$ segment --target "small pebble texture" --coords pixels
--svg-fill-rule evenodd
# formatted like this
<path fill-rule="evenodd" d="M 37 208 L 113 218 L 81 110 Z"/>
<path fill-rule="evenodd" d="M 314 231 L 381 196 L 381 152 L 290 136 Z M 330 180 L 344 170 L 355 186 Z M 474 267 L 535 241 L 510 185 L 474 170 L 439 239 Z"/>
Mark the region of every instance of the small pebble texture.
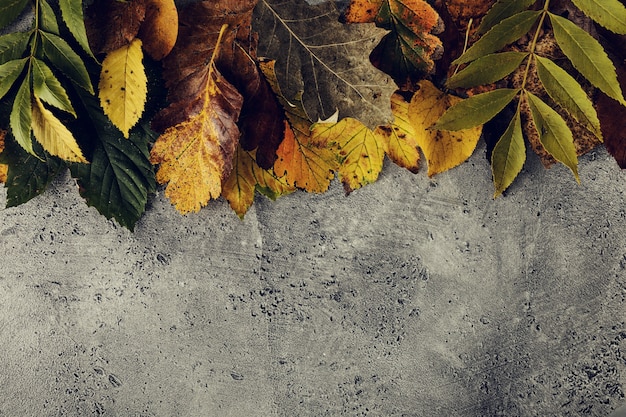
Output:
<path fill-rule="evenodd" d="M 160 192 L 133 233 L 104 218 L 83 202 L 72 179 L 66 176 L 53 183 L 45 194 L 21 206 L 0 210 L 0 416 L 606 416 L 623 404 L 626 369 L 626 203 L 626 177 L 602 147 L 580 159 L 581 186 L 562 165 L 545 171 L 531 154 L 524 171 L 505 197 L 493 200 L 488 164 L 482 144 L 468 163 L 430 180 L 423 172 L 416 175 L 388 164 L 378 182 L 346 196 L 336 181 L 326 195 L 311 195 L 299 192 L 272 202 L 261 196 L 242 222 L 221 199 L 196 214 L 181 217 Z M 0 206 L 7 199 L 0 191 Z"/>

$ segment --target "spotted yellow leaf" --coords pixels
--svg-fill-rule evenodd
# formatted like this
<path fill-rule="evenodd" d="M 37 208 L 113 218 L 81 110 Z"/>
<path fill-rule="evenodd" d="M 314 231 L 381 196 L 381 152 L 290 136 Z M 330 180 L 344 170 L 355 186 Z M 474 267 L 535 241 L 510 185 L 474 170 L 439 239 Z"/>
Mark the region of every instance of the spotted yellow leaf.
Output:
<path fill-rule="evenodd" d="M 418 83 L 420 88 L 414 95 L 409 105 L 409 119 L 416 133 L 417 142 L 426 157 L 428 166 L 428 177 L 445 171 L 461 164 L 471 156 L 475 149 L 482 131 L 482 126 L 456 131 L 430 130 L 432 126 L 449 107 L 463 100 L 458 97 L 446 94 L 438 89 L 429 81 L 423 80 Z"/>

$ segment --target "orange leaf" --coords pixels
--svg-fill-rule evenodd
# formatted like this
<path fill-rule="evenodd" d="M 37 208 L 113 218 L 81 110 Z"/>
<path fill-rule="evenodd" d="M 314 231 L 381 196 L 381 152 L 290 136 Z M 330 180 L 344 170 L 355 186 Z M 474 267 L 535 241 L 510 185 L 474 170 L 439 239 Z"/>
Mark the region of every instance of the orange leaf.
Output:
<path fill-rule="evenodd" d="M 162 59 L 169 54 L 176 42 L 178 31 L 178 14 L 174 0 L 146 0 L 146 9 L 145 18 L 139 29 L 138 37 L 142 39 L 144 48 L 147 54 L 152 58 L 157 61 Z"/>
<path fill-rule="evenodd" d="M 222 192 L 222 181 L 226 179 L 232 168 L 232 160 L 236 149 L 239 133 L 236 123 L 242 104 L 242 97 L 235 88 L 222 77 L 215 66 L 215 58 L 218 51 L 216 46 L 200 93 L 192 105 L 198 111 L 186 120 L 168 128 L 157 140 L 151 152 L 151 163 L 161 164 L 155 178 L 160 184 L 168 183 L 165 193 L 180 213 L 196 212 L 212 198 L 217 198 Z M 179 103 L 182 108 L 188 103 Z M 169 109 L 175 109 L 177 105 L 172 105 Z M 220 34 L 226 30 L 225 24 Z"/>
<path fill-rule="evenodd" d="M 405 168 L 414 173 L 418 173 L 419 167 L 420 155 L 414 127 L 410 122 L 408 111 L 409 111 L 409 103 L 404 99 L 402 95 L 396 93 L 391 96 L 391 107 L 394 118 L 393 122 L 384 126 L 378 126 L 374 133 L 385 140 L 387 149 L 387 154 L 393 162 L 400 166 Z"/>
<path fill-rule="evenodd" d="M 7 179 L 8 169 L 8 165 L 4 164 L 0 164 L 0 183 L 6 183 Z M 2 129 L 0 129 L 0 155 L 4 150 L 5 145 L 4 142 L 7 131 Z"/>

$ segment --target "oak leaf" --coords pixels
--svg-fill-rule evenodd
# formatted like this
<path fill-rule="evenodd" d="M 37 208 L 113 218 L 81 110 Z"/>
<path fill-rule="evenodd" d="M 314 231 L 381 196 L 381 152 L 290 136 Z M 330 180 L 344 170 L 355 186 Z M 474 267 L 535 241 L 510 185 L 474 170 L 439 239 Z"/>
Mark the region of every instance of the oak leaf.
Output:
<path fill-rule="evenodd" d="M 431 127 L 450 106 L 462 102 L 461 98 L 443 93 L 430 82 L 424 80 L 419 82 L 420 89 L 415 93 L 409 105 L 409 119 L 415 130 L 417 143 L 422 150 L 427 160 L 428 166 L 428 176 L 432 176 L 461 164 L 471 156 L 475 149 L 482 131 L 482 125 L 456 131 L 437 130 Z"/>
<path fill-rule="evenodd" d="M 358 120 L 351 118 L 345 118 L 336 123 L 317 123 L 312 128 L 313 141 L 334 150 L 339 159 L 340 165 L 338 171 L 339 177 L 347 194 L 365 185 L 376 181 L 382 169 L 385 152 L 385 140 L 370 130 Z"/>
<path fill-rule="evenodd" d="M 278 85 L 274 69 L 275 61 L 261 62 L 260 67 L 285 110 L 287 119 L 285 123 L 285 136 L 277 151 L 277 159 L 274 165 L 274 171 L 279 178 L 284 176 L 288 184 L 305 190 L 309 192 L 321 193 L 327 190 L 334 176 L 334 172 L 339 165 L 334 152 L 323 144 L 314 141 L 310 130 L 312 123 L 309 119 L 298 96 L 293 104 L 285 99 Z"/>
<path fill-rule="evenodd" d="M 232 162 L 239 137 L 239 130 L 236 124 L 241 108 L 243 99 L 235 87 L 222 77 L 215 65 L 215 59 L 219 51 L 216 46 L 199 89 L 199 95 L 190 103 L 181 102 L 170 106 L 169 111 L 189 105 L 187 119 L 167 129 L 157 140 L 151 152 L 151 162 L 160 165 L 156 175 L 157 182 L 167 184 L 165 193 L 180 213 L 195 212 L 207 204 L 210 199 L 219 197 L 222 190 L 222 183 L 228 176 L 232 168 Z M 225 24 L 220 32 L 222 36 L 227 29 Z M 218 46 L 221 42 L 221 35 L 217 41 Z"/>
<path fill-rule="evenodd" d="M 102 64 L 99 86 L 99 97 L 102 108 L 113 124 L 120 129 L 126 138 L 128 138 L 130 129 L 137 123 L 143 112 L 147 97 L 147 78 L 142 61 L 143 55 L 141 47 L 142 42 L 137 38 L 127 45 L 108 53 Z"/>

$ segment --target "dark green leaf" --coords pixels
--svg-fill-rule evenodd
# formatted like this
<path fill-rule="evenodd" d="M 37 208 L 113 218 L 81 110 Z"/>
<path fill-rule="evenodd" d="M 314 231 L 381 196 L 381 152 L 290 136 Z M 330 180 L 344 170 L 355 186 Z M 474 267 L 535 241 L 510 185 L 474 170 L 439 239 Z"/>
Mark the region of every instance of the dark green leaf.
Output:
<path fill-rule="evenodd" d="M 125 139 L 121 134 L 110 122 L 99 107 L 96 100 L 90 97 L 85 99 L 89 113 L 97 133 L 97 138 L 91 164 L 72 164 L 71 169 L 72 174 L 78 181 L 81 195 L 86 199 L 88 205 L 95 207 L 104 217 L 116 219 L 121 225 L 133 230 L 134 226 L 145 210 L 146 205 L 149 194 L 154 192 L 156 188 L 153 166 L 149 161 L 149 154 L 146 136 L 139 129 L 130 134 L 130 139 Z"/>
<path fill-rule="evenodd" d="M 585 92 L 575 79 L 563 69 L 547 58 L 537 56 L 537 70 L 540 80 L 549 96 L 579 122 L 583 124 L 600 139 L 602 138 L 599 119 L 593 104 Z"/>
<path fill-rule="evenodd" d="M 86 68 L 84 63 L 78 54 L 72 50 L 65 40 L 53 34 L 40 31 L 45 56 L 62 72 L 76 84 L 92 94 L 94 94 L 94 90 Z"/>
<path fill-rule="evenodd" d="M 15 20 L 24 9 L 29 2 L 29 0 L 2 0 L 0 3 L 0 30 Z"/>
<path fill-rule="evenodd" d="M 91 56 L 93 56 L 88 40 L 85 27 L 83 13 L 82 0 L 59 0 L 59 4 L 61 11 L 62 17 L 68 28 L 81 47 Z"/>
<path fill-rule="evenodd" d="M 57 19 L 53 9 L 47 1 L 48 0 L 38 0 L 39 4 L 40 12 L 40 28 L 45 31 L 56 35 L 60 35 Z"/>
<path fill-rule="evenodd" d="M 9 61 L 18 59 L 23 57 L 25 51 L 32 32 L 16 32 L 0 36 L 0 63 L 4 63 Z"/>
<path fill-rule="evenodd" d="M 48 185 L 66 166 L 63 161 L 44 152 L 40 145 L 36 144 L 38 154 L 44 155 L 43 160 L 27 153 L 21 148 L 11 141 L 7 141 L 5 150 L 2 154 L 1 162 L 8 165 L 8 170 L 7 181 L 5 185 L 7 189 L 7 207 L 12 207 L 26 202 L 44 192 Z"/>
<path fill-rule="evenodd" d="M 530 107 L 533 120 L 540 140 L 547 152 L 554 157 L 557 161 L 561 162 L 570 168 L 576 179 L 579 183 L 579 178 L 577 168 L 578 161 L 572 133 L 563 118 L 553 109 L 539 98 L 531 93 L 526 91 L 525 93 Z"/>
<path fill-rule="evenodd" d="M 33 91 L 35 95 L 45 102 L 51 105 L 67 112 L 75 116 L 76 115 L 66 91 L 47 65 L 43 61 L 33 58 L 32 62 L 33 78 Z"/>
<path fill-rule="evenodd" d="M 599 42 L 586 32 L 572 22 L 562 17 L 549 13 L 555 38 L 563 53 L 567 56 L 574 66 L 584 77 L 610 97 L 626 106 L 626 101 L 622 93 L 617 77 L 615 67 Z"/>
<path fill-rule="evenodd" d="M 504 20 L 492 28 L 467 50 L 463 55 L 451 63 L 455 65 L 469 62 L 483 56 L 497 51 L 501 49 L 505 46 L 519 39 L 530 30 L 541 14 L 541 11 L 523 11 Z"/>
<path fill-rule="evenodd" d="M 483 18 L 477 32 L 478 34 L 482 34 L 486 32 L 501 21 L 518 13 L 526 9 L 537 0 L 499 0 L 493 5 L 489 11 Z"/>
<path fill-rule="evenodd" d="M 35 155 L 33 147 L 31 132 L 32 115 L 30 77 L 29 76 L 25 78 L 17 92 L 10 115 L 10 125 L 12 133 L 19 145 L 30 154 Z"/>
<path fill-rule="evenodd" d="M 489 92 L 476 95 L 464 100 L 449 108 L 441 117 L 433 127 L 435 129 L 457 131 L 481 125 L 490 120 L 509 104 L 520 91 L 519 89 L 498 89 Z"/>
<path fill-rule="evenodd" d="M 4 64 L 0 65 L 0 99 L 4 97 L 6 93 L 10 90 L 14 83 L 22 72 L 26 62 L 27 62 L 28 58 L 21 59 L 10 61 Z"/>
<path fill-rule="evenodd" d="M 595 21 L 609 30 L 619 34 L 626 34 L 626 7 L 618 0 L 572 0 L 572 2 L 588 16 Z"/>
<path fill-rule="evenodd" d="M 495 190 L 494 194 L 494 198 L 498 196 L 510 186 L 521 170 L 525 162 L 526 156 L 526 150 L 522 133 L 520 113 L 518 109 L 515 114 L 508 127 L 496 144 L 492 152 L 491 160 L 492 172 Z"/>
<path fill-rule="evenodd" d="M 467 88 L 492 83 L 505 77 L 515 70 L 528 55 L 527 52 L 512 52 L 507 52 L 491 54 L 481 57 L 472 62 L 460 72 L 454 75 L 447 81 L 446 86 L 452 89 L 460 87 Z"/>

